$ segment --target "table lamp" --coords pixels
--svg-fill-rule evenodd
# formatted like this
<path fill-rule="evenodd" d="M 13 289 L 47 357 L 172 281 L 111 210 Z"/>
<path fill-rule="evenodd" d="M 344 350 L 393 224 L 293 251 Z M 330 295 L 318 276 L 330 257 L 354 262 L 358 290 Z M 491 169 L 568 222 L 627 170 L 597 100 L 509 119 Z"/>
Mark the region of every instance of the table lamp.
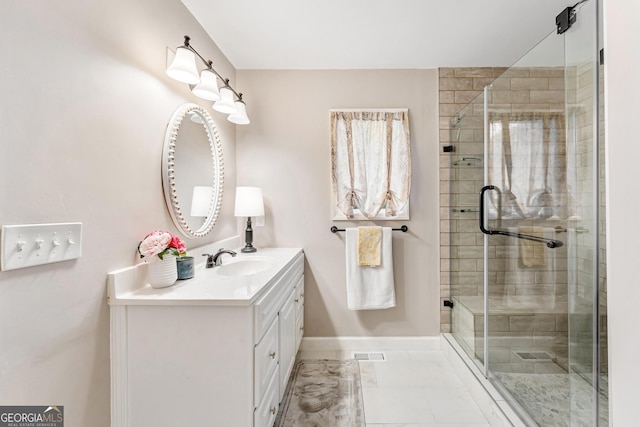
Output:
<path fill-rule="evenodd" d="M 236 187 L 236 193 L 234 215 L 237 217 L 247 217 L 247 226 L 245 232 L 245 247 L 240 250 L 244 253 L 255 252 L 258 250 L 252 245 L 253 241 L 253 233 L 251 221 L 251 217 L 262 216 L 264 215 L 264 208 L 262 192 L 261 188 L 255 187 Z"/>

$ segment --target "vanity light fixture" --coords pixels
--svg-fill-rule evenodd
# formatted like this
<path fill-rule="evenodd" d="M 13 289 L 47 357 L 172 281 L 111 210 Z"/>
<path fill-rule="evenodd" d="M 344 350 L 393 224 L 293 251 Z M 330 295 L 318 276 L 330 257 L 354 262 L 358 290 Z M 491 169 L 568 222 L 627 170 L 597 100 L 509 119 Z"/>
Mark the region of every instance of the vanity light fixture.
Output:
<path fill-rule="evenodd" d="M 253 232 L 251 220 L 251 217 L 264 216 L 264 206 L 262 192 L 261 188 L 257 187 L 236 187 L 236 194 L 234 212 L 234 216 L 239 217 L 247 217 L 247 226 L 245 232 L 245 247 L 240 250 L 244 253 L 256 252 L 258 250 L 252 245 L 253 241 Z"/>
<path fill-rule="evenodd" d="M 246 112 L 246 106 L 243 100 L 241 98 L 235 102 L 236 112 L 229 115 L 227 119 L 231 122 L 237 124 L 245 125 L 250 123 L 249 119 Z"/>
<path fill-rule="evenodd" d="M 234 93 L 229 85 L 227 80 L 225 82 L 225 86 L 220 89 L 220 93 L 221 99 L 214 103 L 212 107 L 216 111 L 227 114 L 232 114 L 236 113 L 236 109 L 234 101 Z"/>
<path fill-rule="evenodd" d="M 199 115 L 194 112 L 191 112 L 189 115 L 191 122 L 192 122 L 203 125 L 205 124 L 205 121 Z"/>
<path fill-rule="evenodd" d="M 167 74 L 174 79 L 190 85 L 194 95 L 206 100 L 214 101 L 212 108 L 217 111 L 229 115 L 228 120 L 236 124 L 250 124 L 246 111 L 246 105 L 242 99 L 242 93 L 238 92 L 229 85 L 229 80 L 220 75 L 212 66 L 212 61 L 204 59 L 190 44 L 190 37 L 185 34 L 183 46 L 177 47 L 174 58 L 166 70 Z M 207 66 L 203 69 L 199 75 L 196 63 L 196 55 Z M 222 88 L 218 88 L 218 78 L 223 84 Z"/>
<path fill-rule="evenodd" d="M 175 56 L 172 62 L 167 69 L 166 72 L 170 77 L 178 81 L 189 84 L 196 84 L 200 82 L 200 77 L 199 77 L 195 61 L 195 55 L 188 44 L 188 40 L 185 38 L 185 46 L 176 48 Z"/>
<path fill-rule="evenodd" d="M 200 82 L 192 89 L 192 93 L 197 96 L 203 99 L 211 101 L 217 101 L 221 99 L 221 97 L 217 83 L 217 77 L 215 73 L 209 69 L 203 69 L 200 75 Z M 211 67 L 212 62 L 209 60 L 209 67 Z"/>

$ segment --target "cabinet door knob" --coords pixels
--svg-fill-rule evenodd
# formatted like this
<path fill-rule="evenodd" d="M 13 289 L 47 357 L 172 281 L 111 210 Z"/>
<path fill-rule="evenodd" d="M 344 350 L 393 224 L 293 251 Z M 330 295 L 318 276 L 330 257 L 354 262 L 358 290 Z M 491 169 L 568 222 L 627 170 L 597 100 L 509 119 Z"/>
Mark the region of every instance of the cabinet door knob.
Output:
<path fill-rule="evenodd" d="M 270 409 L 271 414 L 275 415 L 276 414 L 276 410 L 275 406 Z"/>
<path fill-rule="evenodd" d="M 269 353 L 269 356 L 273 359 L 275 359 L 276 354 L 275 350 L 274 352 Z"/>
<path fill-rule="evenodd" d="M 299 301 L 299 299 L 297 298 L 294 300 L 297 304 Z"/>

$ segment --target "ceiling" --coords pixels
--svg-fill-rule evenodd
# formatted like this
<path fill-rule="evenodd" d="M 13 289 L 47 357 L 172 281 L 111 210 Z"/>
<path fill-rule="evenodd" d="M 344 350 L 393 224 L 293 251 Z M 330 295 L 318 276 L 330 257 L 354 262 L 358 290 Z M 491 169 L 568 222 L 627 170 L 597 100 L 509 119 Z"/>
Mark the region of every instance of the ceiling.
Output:
<path fill-rule="evenodd" d="M 405 69 L 474 66 L 509 66 L 547 35 L 555 29 L 555 16 L 570 4 L 563 0 L 182 0 L 237 70 L 263 69 Z"/>

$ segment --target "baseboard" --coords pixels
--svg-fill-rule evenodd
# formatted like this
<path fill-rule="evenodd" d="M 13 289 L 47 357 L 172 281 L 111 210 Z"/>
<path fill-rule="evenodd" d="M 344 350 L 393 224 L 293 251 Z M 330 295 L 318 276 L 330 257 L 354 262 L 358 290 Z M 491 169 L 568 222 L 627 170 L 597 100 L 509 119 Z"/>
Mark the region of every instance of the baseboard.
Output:
<path fill-rule="evenodd" d="M 434 337 L 304 337 L 299 350 L 306 351 L 404 351 L 433 351 L 440 350 L 441 343 L 439 335 Z"/>

